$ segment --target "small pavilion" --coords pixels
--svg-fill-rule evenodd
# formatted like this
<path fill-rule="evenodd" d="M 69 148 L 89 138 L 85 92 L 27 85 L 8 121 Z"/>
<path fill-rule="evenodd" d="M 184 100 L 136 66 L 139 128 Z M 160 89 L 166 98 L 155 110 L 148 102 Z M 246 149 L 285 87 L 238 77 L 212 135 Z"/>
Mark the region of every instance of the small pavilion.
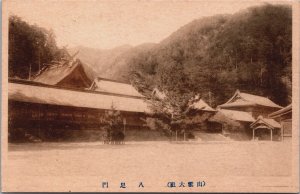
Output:
<path fill-rule="evenodd" d="M 259 116 L 255 122 L 253 122 L 250 126 L 253 132 L 253 138 L 252 136 L 253 141 L 255 139 L 256 131 L 259 130 L 267 129 L 270 130 L 270 140 L 272 141 L 274 138 L 274 133 L 276 133 L 280 131 L 281 129 L 281 125 L 273 119 L 265 118 L 261 116 Z"/>

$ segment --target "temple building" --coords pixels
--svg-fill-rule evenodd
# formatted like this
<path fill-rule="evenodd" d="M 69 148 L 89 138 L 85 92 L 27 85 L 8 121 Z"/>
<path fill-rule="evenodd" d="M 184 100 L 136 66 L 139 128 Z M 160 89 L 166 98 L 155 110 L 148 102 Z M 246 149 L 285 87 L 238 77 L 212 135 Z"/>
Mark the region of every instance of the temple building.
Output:
<path fill-rule="evenodd" d="M 267 118 L 265 118 L 261 116 L 259 116 L 255 122 L 253 122 L 250 126 L 252 130 L 253 134 L 252 139 L 255 140 L 255 139 L 262 140 L 272 140 L 270 141 L 276 140 L 280 140 L 281 129 L 281 125 L 273 119 Z"/>
<path fill-rule="evenodd" d="M 101 131 L 103 124 L 103 118 L 106 111 L 114 109 L 120 112 L 123 122 L 122 130 L 127 133 L 131 130 L 135 131 L 134 133 L 145 131 L 150 133 L 144 122 L 148 115 L 151 111 L 148 106 L 143 97 L 133 96 L 126 94 L 98 91 L 94 91 L 78 89 L 62 88 L 58 86 L 48 85 L 36 82 L 10 79 L 8 85 L 8 106 L 9 132 L 11 135 L 16 131 L 20 130 L 26 133 L 34 134 L 38 136 L 42 139 L 48 133 L 61 132 L 67 130 L 83 130 L 93 129 Z"/>
<path fill-rule="evenodd" d="M 84 66 L 82 62 L 78 59 L 62 59 L 62 60 L 58 62 L 54 62 L 51 64 L 47 64 L 38 74 L 33 77 L 32 81 L 49 85 L 51 85 L 70 88 L 76 88 L 83 89 L 88 88 L 90 87 L 92 83 L 91 76 L 88 76 L 88 75 Z"/>
<path fill-rule="evenodd" d="M 289 105 L 281 109 L 270 114 L 269 113 L 269 118 L 271 118 L 275 120 L 280 123 L 281 127 L 281 138 L 283 141 L 291 138 L 292 136 L 292 104 Z"/>
<path fill-rule="evenodd" d="M 267 117 L 269 114 L 282 108 L 269 99 L 265 97 L 241 92 L 238 89 L 231 98 L 225 103 L 221 105 L 217 106 L 218 113 L 211 119 L 216 120 L 222 123 L 223 129 L 223 134 L 239 140 L 246 140 L 257 139 L 256 136 L 262 138 L 266 132 L 268 137 L 270 137 L 270 133 L 272 133 L 271 137 L 272 141 L 275 134 L 277 138 L 280 131 L 278 127 L 279 124 L 274 120 Z"/>
<path fill-rule="evenodd" d="M 218 106 L 217 109 L 223 109 L 240 111 L 247 112 L 251 114 L 254 119 L 258 118 L 258 116 L 268 117 L 269 114 L 282 108 L 282 107 L 276 104 L 268 98 L 256 95 L 240 92 L 238 89 L 233 96 L 225 103 L 221 105 Z"/>

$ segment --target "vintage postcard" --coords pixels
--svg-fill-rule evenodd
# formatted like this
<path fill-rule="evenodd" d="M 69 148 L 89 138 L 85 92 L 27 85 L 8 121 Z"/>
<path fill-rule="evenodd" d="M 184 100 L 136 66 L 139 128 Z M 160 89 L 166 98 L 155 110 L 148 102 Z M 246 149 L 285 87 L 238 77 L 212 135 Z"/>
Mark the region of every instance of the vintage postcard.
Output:
<path fill-rule="evenodd" d="M 299 192 L 299 75 L 300 1 L 201 0 L 4 0 L 2 6 L 2 88 L 1 121 L 1 192 L 239 192 L 263 192 L 294 193 Z"/>

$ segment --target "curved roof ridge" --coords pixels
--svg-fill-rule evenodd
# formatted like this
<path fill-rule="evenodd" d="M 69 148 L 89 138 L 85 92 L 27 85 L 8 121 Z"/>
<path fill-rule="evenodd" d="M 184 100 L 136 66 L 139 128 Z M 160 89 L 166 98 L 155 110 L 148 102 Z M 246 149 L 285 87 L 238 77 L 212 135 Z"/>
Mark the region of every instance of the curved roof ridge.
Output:
<path fill-rule="evenodd" d="M 252 127 L 256 126 L 254 125 L 260 123 L 261 123 L 261 122 L 271 128 L 280 128 L 281 126 L 280 124 L 273 119 L 268 118 L 264 118 L 264 117 L 260 115 L 257 119 L 257 120 L 252 123 L 251 126 Z"/>
<path fill-rule="evenodd" d="M 54 66 L 50 66 L 46 68 L 43 72 L 37 75 L 33 80 L 34 81 L 48 84 L 53 85 L 57 84 L 71 74 L 77 67 L 82 66 L 81 60 L 80 62 L 78 58 L 78 60 L 70 61 L 67 62 L 62 64 L 63 63 L 60 63 Z M 71 66 L 70 64 L 71 62 Z"/>
<path fill-rule="evenodd" d="M 289 104 L 289 105 L 283 108 L 268 115 L 270 118 L 275 118 L 284 114 L 286 114 L 292 111 L 292 104 Z"/>
<path fill-rule="evenodd" d="M 275 103 L 271 100 L 268 98 L 263 96 L 255 95 L 247 93 L 243 93 L 245 92 L 241 93 L 240 92 L 240 96 L 244 99 L 248 101 L 251 101 L 259 105 L 269 106 L 273 107 L 282 108 L 281 106 Z"/>
<path fill-rule="evenodd" d="M 273 107 L 278 108 L 282 108 L 281 106 L 275 103 L 268 98 L 263 96 L 256 95 L 243 92 L 239 92 L 241 91 L 237 89 L 233 96 L 225 103 L 221 105 L 219 105 L 220 107 L 224 106 L 230 106 L 230 104 L 234 105 L 235 106 L 244 106 L 249 105 L 252 103 L 254 105 L 259 105 Z M 241 99 L 238 103 L 237 98 L 240 99 Z M 244 102 L 239 102 L 241 101 L 246 101 Z"/>

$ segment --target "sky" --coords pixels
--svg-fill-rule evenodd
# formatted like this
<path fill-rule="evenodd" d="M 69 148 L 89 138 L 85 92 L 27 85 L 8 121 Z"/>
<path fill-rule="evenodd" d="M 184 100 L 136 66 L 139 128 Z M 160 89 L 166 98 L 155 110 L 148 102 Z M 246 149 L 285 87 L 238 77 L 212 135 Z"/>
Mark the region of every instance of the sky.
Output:
<path fill-rule="evenodd" d="M 222 0 L 216 1 L 167 0 L 163 1 L 137 0 L 69 0 L 8 0 L 8 6 L 9 14 L 13 14 L 21 17 L 22 19 L 30 24 L 36 24 L 47 29 L 52 29 L 56 36 L 57 45 L 72 47 L 81 45 L 82 46 L 104 49 L 109 49 L 126 44 L 134 46 L 144 43 L 152 42 L 157 43 L 167 37 L 182 26 L 194 20 L 206 16 L 210 16 L 218 14 L 232 14 L 248 7 L 263 4 L 263 1 L 256 0 L 254 1 L 226 1 Z"/>

